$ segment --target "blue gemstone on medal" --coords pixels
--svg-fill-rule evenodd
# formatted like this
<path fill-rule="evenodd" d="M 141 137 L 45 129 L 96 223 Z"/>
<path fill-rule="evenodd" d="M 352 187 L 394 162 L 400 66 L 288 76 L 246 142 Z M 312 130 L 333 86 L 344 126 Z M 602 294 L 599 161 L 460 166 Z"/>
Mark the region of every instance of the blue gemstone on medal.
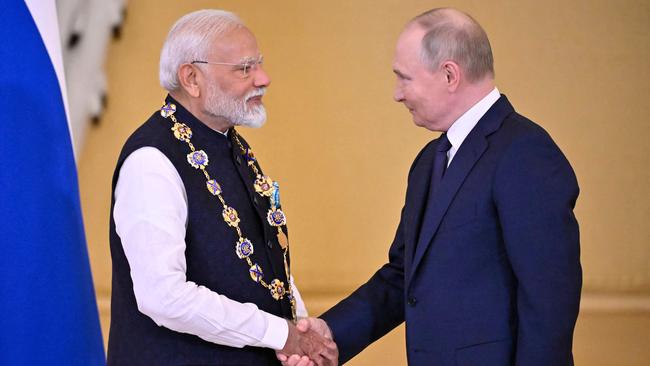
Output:
<path fill-rule="evenodd" d="M 176 109 L 176 107 L 174 104 L 170 103 L 168 103 L 161 108 L 161 116 L 164 116 L 162 117 L 167 118 L 174 113 L 175 113 Z"/>
<path fill-rule="evenodd" d="M 198 150 L 190 153 L 187 156 L 188 163 L 195 168 L 205 168 L 208 164 L 208 157 L 206 153 L 202 150 Z"/>
<path fill-rule="evenodd" d="M 252 162 L 256 161 L 256 159 L 253 153 L 251 148 L 246 148 L 245 155 L 245 157 L 248 162 Z"/>
<path fill-rule="evenodd" d="M 286 217 L 282 210 L 278 209 L 274 209 L 276 210 L 269 210 L 267 214 L 267 219 L 268 223 L 272 226 L 281 226 L 286 225 Z"/>
<path fill-rule="evenodd" d="M 216 180 L 212 179 L 206 182 L 207 189 L 214 195 L 218 195 L 222 193 L 221 188 L 219 184 Z"/>
<path fill-rule="evenodd" d="M 248 257 L 254 253 L 254 248 L 252 242 L 248 239 L 244 238 L 240 238 L 238 242 L 236 244 L 236 252 L 237 256 L 241 259 L 244 259 Z"/>
<path fill-rule="evenodd" d="M 251 277 L 254 281 L 259 283 L 262 279 L 263 278 L 263 274 L 262 270 L 258 264 L 255 264 L 249 268 L 249 273 Z"/>

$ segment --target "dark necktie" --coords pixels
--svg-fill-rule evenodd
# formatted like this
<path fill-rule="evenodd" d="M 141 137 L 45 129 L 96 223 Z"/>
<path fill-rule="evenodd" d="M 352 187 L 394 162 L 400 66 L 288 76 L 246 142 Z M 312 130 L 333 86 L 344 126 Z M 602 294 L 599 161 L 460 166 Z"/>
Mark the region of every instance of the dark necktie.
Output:
<path fill-rule="evenodd" d="M 420 228 L 419 240 L 418 241 L 417 246 L 423 245 L 422 240 L 425 240 L 422 235 L 426 230 L 423 229 L 432 221 L 434 198 L 435 200 L 435 193 L 439 188 L 447 166 L 447 153 L 451 146 L 446 134 L 442 134 L 439 139 L 438 143 L 436 146 L 436 152 L 434 158 L 433 170 L 430 183 L 428 200 L 426 207 L 424 216 Z"/>
<path fill-rule="evenodd" d="M 447 167 L 447 152 L 452 146 L 447 137 L 446 134 L 442 134 L 439 139 L 436 148 L 436 154 L 434 158 L 434 163 L 431 181 L 430 191 L 430 195 L 429 202 L 434 194 L 438 189 L 439 187 Z"/>

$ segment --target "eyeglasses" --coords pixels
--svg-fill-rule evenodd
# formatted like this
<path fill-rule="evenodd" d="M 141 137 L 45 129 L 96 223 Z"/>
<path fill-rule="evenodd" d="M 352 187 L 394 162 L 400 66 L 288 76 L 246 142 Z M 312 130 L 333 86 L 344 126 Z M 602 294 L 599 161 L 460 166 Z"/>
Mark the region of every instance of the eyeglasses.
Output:
<path fill-rule="evenodd" d="M 256 70 L 258 65 L 263 65 L 263 55 L 259 55 L 258 57 L 246 57 L 239 63 L 212 62 L 199 60 L 195 60 L 190 63 L 193 64 L 201 64 L 218 65 L 233 66 L 237 74 L 243 79 L 247 78 L 250 74 L 251 70 Z"/>

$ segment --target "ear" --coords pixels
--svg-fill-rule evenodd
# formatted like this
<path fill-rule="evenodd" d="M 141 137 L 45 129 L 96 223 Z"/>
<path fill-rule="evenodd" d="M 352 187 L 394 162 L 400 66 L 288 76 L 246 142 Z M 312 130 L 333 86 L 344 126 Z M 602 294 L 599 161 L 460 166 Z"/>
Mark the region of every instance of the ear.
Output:
<path fill-rule="evenodd" d="M 461 74 L 461 70 L 458 64 L 452 61 L 445 61 L 441 66 L 442 71 L 446 81 L 448 90 L 453 92 L 457 89 L 460 83 Z"/>
<path fill-rule="evenodd" d="M 191 64 L 185 63 L 180 66 L 177 74 L 180 86 L 189 96 L 196 98 L 200 97 L 200 89 L 197 80 L 201 77 L 197 72 L 196 68 Z"/>

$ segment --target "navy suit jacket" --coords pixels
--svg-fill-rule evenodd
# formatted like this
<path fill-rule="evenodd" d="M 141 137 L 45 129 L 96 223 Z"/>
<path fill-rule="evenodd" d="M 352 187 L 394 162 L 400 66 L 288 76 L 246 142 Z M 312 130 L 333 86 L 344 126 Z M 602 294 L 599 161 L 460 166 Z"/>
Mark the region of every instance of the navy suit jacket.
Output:
<path fill-rule="evenodd" d="M 406 321 L 406 342 L 409 365 L 572 366 L 572 336 L 579 308 L 582 277 L 579 256 L 579 231 L 573 210 L 579 191 L 575 175 L 568 161 L 547 133 L 539 126 L 515 112 L 505 96 L 501 96 L 469 134 L 454 157 L 433 197 L 428 197 L 431 174 L 437 140 L 430 142 L 416 158 L 409 173 L 406 198 L 397 232 L 389 251 L 389 260 L 366 284 L 321 316 L 331 327 L 340 351 L 341 362 L 345 362 L 402 322 Z M 422 223 L 425 210 L 433 210 L 433 219 Z M 417 246 L 421 234 L 425 239 Z"/>

